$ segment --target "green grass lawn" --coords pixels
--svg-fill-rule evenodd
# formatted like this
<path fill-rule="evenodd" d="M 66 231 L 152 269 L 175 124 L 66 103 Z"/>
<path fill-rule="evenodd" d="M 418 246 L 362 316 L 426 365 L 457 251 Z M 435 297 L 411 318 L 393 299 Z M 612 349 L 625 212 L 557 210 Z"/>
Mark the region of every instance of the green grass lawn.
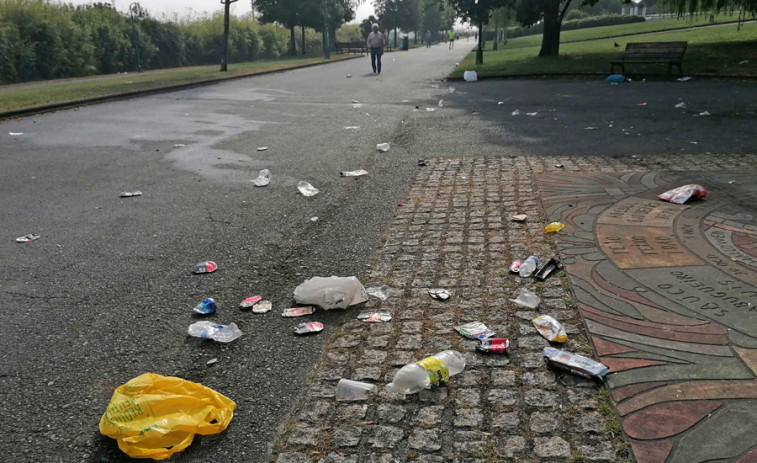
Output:
<path fill-rule="evenodd" d="M 530 36 L 513 39 L 496 51 L 485 50 L 483 66 L 475 66 L 475 53 L 469 54 L 454 72 L 452 77 L 461 77 L 465 70 L 475 69 L 480 76 L 511 76 L 535 74 L 571 74 L 592 73 L 609 74 L 611 61 L 621 56 L 626 42 L 663 41 L 688 41 L 688 47 L 683 62 L 684 74 L 723 76 L 757 76 L 757 22 L 745 23 L 739 32 L 734 24 L 710 27 L 673 30 L 614 38 L 613 30 L 623 30 L 625 35 L 635 27 L 642 31 L 653 22 L 603 27 L 562 32 L 561 37 L 560 57 L 538 57 L 542 36 Z M 629 75 L 652 74 L 667 74 L 667 65 L 630 65 L 625 69 Z M 614 42 L 618 42 L 622 47 L 614 48 Z M 749 63 L 739 65 L 745 59 Z"/>
<path fill-rule="evenodd" d="M 296 66 L 326 62 L 323 58 L 305 57 L 230 64 L 228 73 L 219 73 L 219 65 L 177 68 L 136 73 L 96 76 L 86 78 L 49 81 L 12 85 L 0 87 L 0 112 L 29 107 L 80 100 L 95 97 L 126 94 L 137 91 L 148 90 L 164 87 L 226 78 L 243 75 L 249 75 L 272 70 L 284 69 Z M 331 61 L 347 59 L 352 55 L 332 55 Z"/>

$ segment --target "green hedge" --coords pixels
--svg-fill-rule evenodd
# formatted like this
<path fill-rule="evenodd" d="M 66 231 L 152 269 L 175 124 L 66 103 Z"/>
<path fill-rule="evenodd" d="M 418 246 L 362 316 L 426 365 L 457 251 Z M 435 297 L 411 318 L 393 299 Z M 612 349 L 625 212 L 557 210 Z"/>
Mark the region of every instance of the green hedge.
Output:
<path fill-rule="evenodd" d="M 563 21 L 561 28 L 564 32 L 566 30 L 581 29 L 595 27 L 644 22 L 646 18 L 639 16 L 613 15 L 606 15 L 581 19 L 569 20 Z M 542 34 L 543 30 L 543 23 L 529 27 L 512 27 L 508 28 L 508 37 L 513 38 L 530 35 L 535 35 Z"/>

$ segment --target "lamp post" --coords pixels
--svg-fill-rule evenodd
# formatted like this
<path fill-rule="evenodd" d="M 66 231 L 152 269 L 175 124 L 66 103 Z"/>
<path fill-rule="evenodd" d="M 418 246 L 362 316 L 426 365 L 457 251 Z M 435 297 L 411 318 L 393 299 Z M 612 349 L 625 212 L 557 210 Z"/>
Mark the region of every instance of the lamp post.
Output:
<path fill-rule="evenodd" d="M 135 63 L 137 72 L 142 72 L 140 50 L 141 45 L 138 32 L 136 27 L 135 18 L 140 18 L 144 17 L 144 11 L 141 6 L 138 2 L 134 2 L 129 5 L 129 10 L 132 26 L 133 41 L 133 45 L 135 49 Z"/>
<path fill-rule="evenodd" d="M 239 0 L 221 0 L 220 4 L 224 4 L 224 33 L 222 54 L 222 58 L 220 72 L 227 72 L 228 54 L 229 21 L 230 11 L 230 4 L 235 2 Z"/>

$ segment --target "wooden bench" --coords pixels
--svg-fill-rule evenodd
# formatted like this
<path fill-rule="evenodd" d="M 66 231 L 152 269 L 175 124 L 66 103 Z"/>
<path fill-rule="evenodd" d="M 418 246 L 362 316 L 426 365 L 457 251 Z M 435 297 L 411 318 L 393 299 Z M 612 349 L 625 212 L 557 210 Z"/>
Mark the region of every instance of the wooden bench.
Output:
<path fill-rule="evenodd" d="M 356 53 L 365 54 L 368 50 L 366 44 L 363 42 L 335 42 L 335 50 L 340 53 Z"/>
<path fill-rule="evenodd" d="M 668 73 L 671 74 L 673 66 L 677 66 L 679 71 L 679 75 L 683 76 L 682 67 L 682 60 L 687 47 L 687 42 L 684 41 L 680 42 L 645 42 L 627 43 L 625 51 L 621 59 L 617 60 L 611 62 L 611 74 L 613 74 L 616 65 L 619 65 L 623 74 L 625 74 L 625 64 L 630 63 L 657 63 L 668 64 Z"/>

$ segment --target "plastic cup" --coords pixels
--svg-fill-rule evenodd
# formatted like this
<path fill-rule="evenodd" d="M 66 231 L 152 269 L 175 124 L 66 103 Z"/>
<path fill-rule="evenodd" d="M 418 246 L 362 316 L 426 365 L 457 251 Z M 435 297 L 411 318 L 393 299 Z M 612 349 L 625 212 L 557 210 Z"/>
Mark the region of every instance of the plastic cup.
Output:
<path fill-rule="evenodd" d="M 335 397 L 337 401 L 359 401 L 368 399 L 369 395 L 376 393 L 378 389 L 376 385 L 341 378 L 337 385 Z"/>

